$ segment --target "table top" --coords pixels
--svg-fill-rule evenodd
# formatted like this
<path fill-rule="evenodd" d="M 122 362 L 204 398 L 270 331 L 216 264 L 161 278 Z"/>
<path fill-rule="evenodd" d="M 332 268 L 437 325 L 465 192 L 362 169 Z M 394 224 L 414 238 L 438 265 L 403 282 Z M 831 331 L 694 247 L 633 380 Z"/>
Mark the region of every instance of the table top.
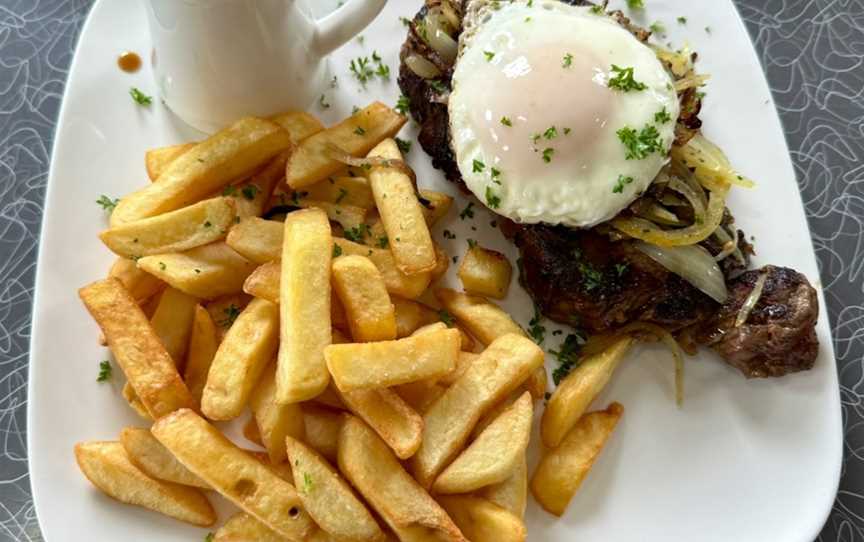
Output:
<path fill-rule="evenodd" d="M 838 499 L 819 540 L 864 540 L 864 456 L 858 451 L 864 432 L 864 338 L 862 320 L 864 316 L 864 166 L 864 0 L 735 0 L 756 46 L 779 109 L 808 216 L 825 291 L 840 376 L 845 443 L 843 472 Z M 31 312 L 39 230 L 54 128 L 74 47 L 93 0 L 0 0 L 0 540 L 42 540 L 32 503 L 27 468 L 26 430 L 27 370 Z"/>

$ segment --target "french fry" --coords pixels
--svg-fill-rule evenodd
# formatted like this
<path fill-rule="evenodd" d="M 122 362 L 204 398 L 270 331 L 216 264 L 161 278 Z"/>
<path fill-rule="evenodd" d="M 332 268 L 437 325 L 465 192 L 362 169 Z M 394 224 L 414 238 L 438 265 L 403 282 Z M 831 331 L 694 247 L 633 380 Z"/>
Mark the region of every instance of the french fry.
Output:
<path fill-rule="evenodd" d="M 249 441 L 259 446 L 264 447 L 264 443 L 256 421 L 253 415 L 244 425 L 242 432 L 244 437 Z"/>
<path fill-rule="evenodd" d="M 249 400 L 252 391 L 265 367 L 273 358 L 278 347 L 279 327 L 278 306 L 262 299 L 253 299 L 240 314 L 227 332 L 213 359 L 201 400 L 202 412 L 211 420 L 230 420 L 240 415 Z"/>
<path fill-rule="evenodd" d="M 389 389 L 379 389 L 361 390 L 344 393 L 338 392 L 334 385 L 330 387 L 338 393 L 341 401 L 347 406 L 350 411 L 363 420 L 381 437 L 400 459 L 406 459 L 414 454 L 421 444 L 423 429 L 423 422 L 422 417 L 402 400 L 397 393 Z"/>
<path fill-rule="evenodd" d="M 332 151 L 334 147 L 352 156 L 362 157 L 383 139 L 394 136 L 406 122 L 406 118 L 379 102 L 375 102 L 340 123 L 314 135 L 306 139 L 297 146 L 286 167 L 286 180 L 289 187 L 297 189 L 312 185 L 338 172 L 344 165 L 335 158 Z"/>
<path fill-rule="evenodd" d="M 196 405 L 200 407 L 201 398 L 206 384 L 208 373 L 218 347 L 218 338 L 216 326 L 208 311 L 199 305 L 195 305 L 192 326 L 183 378 L 195 401 Z"/>
<path fill-rule="evenodd" d="M 337 410 L 348 410 L 348 408 L 342 400 L 341 396 L 334 385 L 330 385 L 318 395 L 312 399 L 313 402 L 326 407 Z M 337 340 L 337 334 L 334 333 L 334 344 L 341 344 L 350 342 L 350 340 Z"/>
<path fill-rule="evenodd" d="M 336 257 L 332 263 L 332 286 L 345 311 L 353 339 L 358 342 L 383 341 L 396 339 L 396 327 L 395 310 L 380 273 L 373 263 L 366 257 L 353 255 Z"/>
<path fill-rule="evenodd" d="M 378 269 L 389 293 L 408 299 L 413 299 L 421 295 L 426 289 L 430 282 L 430 273 L 420 273 L 408 276 L 399 270 L 391 253 L 388 249 L 372 248 L 343 239 L 334 238 L 334 244 L 340 248 L 333 251 L 345 255 L 360 255 L 368 257 Z"/>
<path fill-rule="evenodd" d="M 633 343 L 632 337 L 626 336 L 621 338 L 602 352 L 586 359 L 563 380 L 559 384 L 548 401 L 541 420 L 541 435 L 544 444 L 551 449 L 558 446 L 568 433 L 577 423 L 593 400 L 605 387 L 618 365 Z"/>
<path fill-rule="evenodd" d="M 540 400 L 545 398 L 548 381 L 545 366 L 541 366 L 535 370 L 526 382 L 525 386 L 535 400 Z"/>
<path fill-rule="evenodd" d="M 288 111 L 269 117 L 271 121 L 281 126 L 289 135 L 291 140 L 295 145 L 315 134 L 324 130 L 323 124 L 314 116 L 308 113 L 301 111 Z"/>
<path fill-rule="evenodd" d="M 421 446 L 411 460 L 411 467 L 417 481 L 425 487 L 429 487 L 434 479 L 461 449 L 474 426 L 482 415 L 527 379 L 533 370 L 544 362 L 544 352 L 530 340 L 520 335 L 508 334 L 495 340 L 468 368 L 463 374 L 423 416 L 424 426 Z"/>
<path fill-rule="evenodd" d="M 324 354 L 328 368 L 338 388 L 343 392 L 369 388 L 384 388 L 421 380 L 436 378 L 452 371 L 455 366 L 461 340 L 457 330 L 443 329 L 396 340 L 371 343 L 331 345 L 325 349 Z"/>
<path fill-rule="evenodd" d="M 527 532 L 524 524 L 520 518 L 502 507 L 480 498 L 471 496 L 461 495 L 457 496 L 443 496 L 438 498 L 439 502 L 466 537 L 473 542 L 525 542 Z"/>
<path fill-rule="evenodd" d="M 284 441 L 294 476 L 294 482 L 305 508 L 317 525 L 335 537 L 353 540 L 383 540 L 385 535 L 364 505 L 354 494 L 351 488 L 327 462 L 314 451 L 289 435 Z"/>
<path fill-rule="evenodd" d="M 174 160 L 195 146 L 197 142 L 188 142 L 179 144 L 160 147 L 149 150 L 145 152 L 145 166 L 148 176 L 151 181 L 155 181 Z"/>
<path fill-rule="evenodd" d="M 420 381 L 414 383 L 404 384 L 395 388 L 398 395 L 413 409 L 420 414 L 424 414 L 433 403 L 444 394 L 446 388 L 432 381 Z"/>
<path fill-rule="evenodd" d="M 290 148 L 292 144 L 288 133 L 278 125 L 263 119 L 248 117 L 215 134 L 178 157 L 170 164 L 155 182 L 140 190 L 122 198 L 112 213 L 110 222 L 112 227 L 175 210 L 195 202 L 226 185 L 233 180 L 247 176 L 282 151 Z"/>
<path fill-rule="evenodd" d="M 510 263 L 502 253 L 482 247 L 478 245 L 469 248 L 463 257 L 457 274 L 465 291 L 470 294 L 502 299 L 506 297 L 512 274 L 512 268 Z"/>
<path fill-rule="evenodd" d="M 305 431 L 303 412 L 299 403 L 283 404 L 276 403 L 275 364 L 270 364 L 264 371 L 250 399 L 250 405 L 263 445 L 267 450 L 271 462 L 275 464 L 281 463 L 286 460 L 285 439 L 287 435 L 303 440 Z"/>
<path fill-rule="evenodd" d="M 448 213 L 454 200 L 452 196 L 443 193 L 425 189 L 419 189 L 421 207 L 426 223 L 430 228 Z"/>
<path fill-rule="evenodd" d="M 127 258 L 117 258 L 109 271 L 108 277 L 112 277 L 118 279 L 124 287 L 136 301 L 140 305 L 162 291 L 166 285 L 156 277 L 138 268 L 136 262 Z"/>
<path fill-rule="evenodd" d="M 336 459 L 339 432 L 343 421 L 343 416 L 336 412 L 307 403 L 302 405 L 305 434 L 304 442 L 330 461 L 335 463 Z"/>
<path fill-rule="evenodd" d="M 584 415 L 565 437 L 557 447 L 546 452 L 532 477 L 530 485 L 532 493 L 542 507 L 549 512 L 557 516 L 561 516 L 595 461 L 623 413 L 623 407 L 618 403 L 612 403 L 606 410 L 591 412 Z"/>
<path fill-rule="evenodd" d="M 132 409 L 142 418 L 149 421 L 153 421 L 153 418 L 149 412 L 135 392 L 131 384 L 127 380 L 122 389 L 122 395 Z"/>
<path fill-rule="evenodd" d="M 240 508 L 283 536 L 293 539 L 302 539 L 314 530 L 314 524 L 305 510 L 293 486 L 276 475 L 272 470 L 232 443 L 215 428 L 189 409 L 182 409 L 158 420 L 150 430 L 153 434 L 183 465 Z"/>
<path fill-rule="evenodd" d="M 151 326 L 174 361 L 175 365 L 180 369 L 185 365 L 186 353 L 188 348 L 197 302 L 195 298 L 170 287 L 164 290 L 154 313 L 150 320 Z"/>
<path fill-rule="evenodd" d="M 221 195 L 231 197 L 236 207 L 236 220 L 242 221 L 249 218 L 262 215 L 274 189 L 284 178 L 284 170 L 290 151 L 283 151 L 267 163 L 264 167 L 249 178 L 237 184 L 227 186 L 221 191 Z"/>
<path fill-rule="evenodd" d="M 79 290 L 80 297 L 106 337 L 113 355 L 150 415 L 156 419 L 177 409 L 194 406 L 194 400 L 179 375 L 173 361 L 139 307 L 117 279 L 109 278 L 92 283 Z"/>
<path fill-rule="evenodd" d="M 330 378 L 324 358 L 324 349 L 331 341 L 330 300 L 331 296 L 330 279 L 332 240 L 329 224 L 326 217 L 321 211 L 308 209 L 292 213 L 285 219 L 280 284 L 280 325 L 281 329 L 276 382 L 277 386 L 277 402 L 282 403 L 298 402 L 313 398 L 326 388 Z"/>
<path fill-rule="evenodd" d="M 244 293 L 238 293 L 219 297 L 206 303 L 204 308 L 207 310 L 216 326 L 217 344 L 221 342 L 225 334 L 242 311 L 248 304 L 251 300 L 250 296 Z"/>
<path fill-rule="evenodd" d="M 127 454 L 130 461 L 144 473 L 150 477 L 178 484 L 206 489 L 211 488 L 206 483 L 187 469 L 150 433 L 149 429 L 134 427 L 125 427 L 120 434 L 120 441 Z"/>
<path fill-rule="evenodd" d="M 376 165 L 369 173 L 369 181 L 379 214 L 388 238 L 391 252 L 398 268 L 407 275 L 431 271 L 436 265 L 435 252 L 430 233 L 422 212 L 415 188 L 409 176 L 400 169 Z M 390 160 L 402 160 L 402 156 L 394 140 L 386 139 L 376 146 L 369 154 L 370 158 L 375 157 Z"/>
<path fill-rule="evenodd" d="M 455 541 L 467 541 L 463 535 L 445 512 L 408 474 L 388 447 L 366 424 L 354 417 L 349 417 L 344 423 L 340 435 L 338 449 L 338 464 L 341 471 L 402 541 L 438 540 Z"/>
<path fill-rule="evenodd" d="M 216 515 L 210 503 L 200 490 L 193 488 L 154 479 L 145 474 L 130 461 L 122 445 L 118 442 L 102 442 L 93 441 L 77 443 L 75 447 L 76 460 L 81 471 L 91 483 L 107 495 L 121 502 L 141 506 L 185 522 L 200 526 L 209 526 L 215 523 Z"/>
<path fill-rule="evenodd" d="M 244 292 L 254 297 L 264 299 L 274 303 L 279 303 L 279 284 L 281 273 L 281 263 L 278 261 L 266 263 L 258 267 L 245 281 L 243 287 Z"/>
<path fill-rule="evenodd" d="M 213 299 L 222 296 L 241 292 L 244 280 L 255 270 L 255 265 L 238 254 L 224 243 L 219 242 L 178 253 L 170 253 L 143 257 L 138 260 L 138 266 L 172 286 L 190 295 L 203 299 Z"/>
<path fill-rule="evenodd" d="M 306 198 L 310 200 L 349 205 L 369 210 L 375 207 L 374 199 L 367 179 L 361 177 L 335 176 L 306 187 L 297 193 L 298 199 Z"/>
<path fill-rule="evenodd" d="M 216 531 L 213 542 L 286 542 L 286 539 L 253 517 L 243 512 L 239 512 L 234 515 Z M 316 528 L 303 542 L 343 542 L 334 538 L 325 531 Z"/>
<path fill-rule="evenodd" d="M 419 302 L 408 300 L 398 297 L 393 297 L 391 300 L 394 306 L 397 331 L 397 338 L 402 338 L 410 335 L 419 328 L 428 324 L 441 321 L 437 311 Z"/>
<path fill-rule="evenodd" d="M 524 518 L 528 492 L 527 463 L 524 452 L 510 477 L 499 483 L 491 485 L 481 489 L 478 493 L 478 496 L 506 509 L 520 518 Z"/>
<path fill-rule="evenodd" d="M 121 224 L 99 233 L 99 237 L 108 248 L 121 257 L 132 258 L 172 252 L 180 252 L 211 243 L 225 237 L 229 227 L 234 223 L 235 207 L 233 199 L 220 197 L 204 200 L 186 207 L 155 216 Z"/>
<path fill-rule="evenodd" d="M 439 378 L 438 382 L 445 386 L 449 386 L 456 382 L 479 356 L 478 354 L 462 351 L 457 358 L 456 364 L 453 371 Z"/>
<path fill-rule="evenodd" d="M 436 265 L 430 272 L 430 280 L 432 283 L 437 282 L 440 278 L 444 276 L 449 268 L 450 262 L 449 257 L 442 247 L 436 243 L 433 243 L 436 256 Z"/>
<path fill-rule="evenodd" d="M 435 296 L 442 304 L 467 330 L 484 344 L 489 345 L 497 338 L 506 334 L 514 334 L 525 335 L 520 326 L 505 312 L 501 308 L 481 297 L 473 296 L 445 288 L 435 289 Z"/>
<path fill-rule="evenodd" d="M 524 455 L 529 441 L 533 412 L 531 395 L 526 391 L 513 405 L 505 410 L 438 476 L 432 487 L 433 491 L 441 494 L 468 493 L 483 487 L 502 482 L 513 474 L 520 460 L 524 460 Z"/>
<path fill-rule="evenodd" d="M 275 221 L 267 220 L 256 217 L 250 217 L 233 226 L 229 232 L 226 241 L 229 246 L 244 257 L 258 264 L 264 264 L 281 258 L 281 247 L 283 236 L 283 223 Z"/>

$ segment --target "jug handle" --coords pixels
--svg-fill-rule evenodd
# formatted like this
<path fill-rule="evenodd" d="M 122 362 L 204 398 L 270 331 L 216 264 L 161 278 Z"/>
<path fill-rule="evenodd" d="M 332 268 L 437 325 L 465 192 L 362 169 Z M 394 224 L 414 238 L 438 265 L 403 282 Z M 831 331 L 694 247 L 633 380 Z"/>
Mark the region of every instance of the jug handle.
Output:
<path fill-rule="evenodd" d="M 362 31 L 378 14 L 388 0 L 349 0 L 340 8 L 317 22 L 314 42 L 315 50 L 321 55 L 327 55 L 347 42 Z"/>

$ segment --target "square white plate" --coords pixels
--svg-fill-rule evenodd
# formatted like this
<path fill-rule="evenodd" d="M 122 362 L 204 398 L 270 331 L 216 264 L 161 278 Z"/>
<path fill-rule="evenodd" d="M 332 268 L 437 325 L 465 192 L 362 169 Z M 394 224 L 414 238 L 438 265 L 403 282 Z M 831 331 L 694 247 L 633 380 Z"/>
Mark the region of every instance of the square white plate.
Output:
<path fill-rule="evenodd" d="M 828 321 L 823 306 L 818 326 L 821 353 L 812 371 L 779 379 L 749 381 L 706 351 L 687 362 L 684 407 L 677 409 L 672 399 L 672 368 L 666 352 L 644 346 L 633 352 L 596 404 L 621 401 L 627 411 L 608 445 L 564 517 L 556 520 L 531 503 L 527 517 L 530 540 L 675 541 L 811 541 L 829 512 L 839 482 L 842 441 L 838 384 Z M 145 149 L 199 137 L 156 101 L 151 107 L 137 107 L 127 93 L 131 85 L 156 94 L 148 66 L 132 76 L 117 70 L 115 56 L 128 48 L 148 58 L 150 47 L 141 2 L 100 2 L 96 3 L 82 33 L 70 75 L 58 125 L 48 187 L 38 269 L 30 366 L 29 445 L 31 477 L 39 520 L 48 541 L 157 540 L 183 542 L 203 539 L 204 532 L 144 510 L 118 504 L 94 490 L 78 471 L 71 451 L 75 441 L 116 438 L 122 426 L 143 424 L 122 401 L 120 374 L 111 383 L 96 384 L 98 365 L 109 353 L 97 344 L 98 330 L 77 297 L 77 288 L 104 275 L 114 257 L 96 239 L 107 218 L 94 202 L 100 194 L 118 197 L 147 182 L 142 160 Z M 703 116 L 706 134 L 724 148 L 736 167 L 759 183 L 753 191 L 736 189 L 729 203 L 741 227 L 756 239 L 755 265 L 771 263 L 793 267 L 820 284 L 806 221 L 783 133 L 765 80 L 743 24 L 730 0 L 697 3 L 651 0 L 640 24 L 663 20 L 673 43 L 689 42 L 700 55 L 699 70 L 711 74 Z M 373 100 L 396 103 L 397 52 L 406 34 L 398 16 L 412 16 L 422 0 L 393 0 L 361 39 L 338 51 L 331 62 L 339 87 L 326 93 L 331 108 L 314 110 L 329 124 Z M 490 224 L 492 216 L 480 207 L 473 220 L 460 220 L 457 213 L 468 201 L 457 195 L 457 205 L 435 236 L 451 254 L 462 254 L 468 237 L 515 257 L 515 251 Z M 373 81 L 364 91 L 347 71 L 350 58 L 372 54 L 375 49 L 394 72 L 391 82 Z M 431 166 L 428 158 L 417 145 L 408 157 L 422 185 L 458 195 Z M 532 315 L 531 301 L 515 281 L 504 305 L 525 325 Z M 552 337 L 549 323 L 545 348 L 555 348 L 562 336 Z M 312 2 L 320 12 L 333 7 L 332 2 Z M 457 240 L 442 239 L 443 227 L 456 233 Z M 401 136 L 413 139 L 415 127 L 408 125 Z M 457 285 L 452 267 L 445 281 Z M 687 16 L 687 26 L 676 24 L 677 16 Z M 231 506 L 220 506 L 222 520 Z"/>

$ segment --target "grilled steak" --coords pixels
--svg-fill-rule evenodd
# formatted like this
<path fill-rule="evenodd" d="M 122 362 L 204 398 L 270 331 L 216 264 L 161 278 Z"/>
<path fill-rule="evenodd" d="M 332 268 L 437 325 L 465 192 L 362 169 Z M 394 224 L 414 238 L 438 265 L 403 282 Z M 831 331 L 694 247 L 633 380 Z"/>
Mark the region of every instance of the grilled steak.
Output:
<path fill-rule="evenodd" d="M 613 240 L 602 226 L 587 231 L 543 224 L 523 225 L 502 218 L 498 221 L 503 233 L 519 247 L 520 281 L 545 317 L 595 333 L 607 332 L 634 320 L 654 323 L 672 332 L 686 331 L 689 336 L 717 351 L 725 360 L 749 377 L 779 376 L 813 367 L 818 345 L 814 329 L 818 311 L 815 292 L 804 276 L 790 269 L 768 266 L 763 269 L 768 273 L 764 293 L 749 319 L 740 327 L 733 326 L 739 309 L 751 291 L 760 271 L 745 272 L 753 252 L 742 231 L 736 232 L 740 258 L 726 257 L 721 264 L 731 296 L 722 306 L 693 286 L 635 249 L 631 240 Z M 424 5 L 410 26 L 408 36 L 402 48 L 398 83 L 403 94 L 409 98 L 411 115 L 420 125 L 418 142 L 432 159 L 432 164 L 467 193 L 451 147 L 447 103 L 453 67 L 439 57 L 420 37 L 417 26 L 429 9 Z M 676 143 L 685 144 L 700 128 L 701 98 L 693 87 L 680 94 L 681 112 L 676 127 Z M 422 56 L 437 66 L 442 75 L 431 82 L 415 74 L 404 61 L 411 54 Z M 631 24 L 621 11 L 609 14 L 641 41 L 646 41 L 651 33 Z M 724 247 L 712 237 L 701 244 L 714 256 Z M 723 224 L 729 231 L 733 226 L 732 216 L 727 212 Z M 577 5 L 592 5 L 585 0 L 560 0 Z M 426 0 L 429 6 L 439 5 L 442 0 Z M 460 7 L 464 11 L 470 0 L 463 0 Z"/>

